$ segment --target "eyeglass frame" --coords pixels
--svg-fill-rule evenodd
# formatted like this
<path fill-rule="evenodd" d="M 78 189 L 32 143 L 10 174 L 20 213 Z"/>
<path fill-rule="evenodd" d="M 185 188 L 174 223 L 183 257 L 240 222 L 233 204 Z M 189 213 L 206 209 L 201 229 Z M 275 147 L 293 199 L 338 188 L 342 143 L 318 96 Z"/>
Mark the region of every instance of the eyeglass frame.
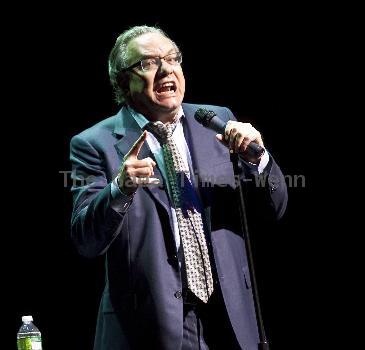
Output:
<path fill-rule="evenodd" d="M 130 70 L 134 68 L 139 66 L 142 72 L 147 72 L 150 70 L 144 70 L 142 64 L 143 61 L 149 59 L 153 58 L 154 59 L 159 60 L 159 64 L 158 67 L 161 67 L 162 61 L 160 61 L 164 59 L 168 56 L 175 54 L 177 54 L 177 58 L 179 57 L 180 62 L 173 66 L 181 65 L 182 61 L 182 53 L 180 51 L 174 52 L 173 52 L 166 55 L 162 57 L 157 56 L 153 57 L 148 57 L 144 58 L 129 66 L 125 68 L 121 69 L 121 72 L 125 72 Z"/>

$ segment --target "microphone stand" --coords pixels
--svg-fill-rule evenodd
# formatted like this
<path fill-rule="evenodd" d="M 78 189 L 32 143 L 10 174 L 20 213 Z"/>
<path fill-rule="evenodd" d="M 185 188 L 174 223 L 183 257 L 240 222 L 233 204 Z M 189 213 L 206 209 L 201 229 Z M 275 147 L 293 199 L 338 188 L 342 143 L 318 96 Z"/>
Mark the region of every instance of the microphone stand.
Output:
<path fill-rule="evenodd" d="M 239 195 L 239 207 L 242 230 L 247 255 L 248 265 L 250 276 L 253 296 L 255 313 L 256 313 L 256 318 L 259 336 L 258 350 L 269 350 L 269 344 L 266 337 L 261 310 L 259 299 L 258 289 L 255 274 L 253 256 L 248 227 L 246 210 L 242 185 L 239 174 L 238 159 L 238 153 L 230 153 L 230 159 L 233 165 L 235 179 L 239 179 L 238 183 Z"/>

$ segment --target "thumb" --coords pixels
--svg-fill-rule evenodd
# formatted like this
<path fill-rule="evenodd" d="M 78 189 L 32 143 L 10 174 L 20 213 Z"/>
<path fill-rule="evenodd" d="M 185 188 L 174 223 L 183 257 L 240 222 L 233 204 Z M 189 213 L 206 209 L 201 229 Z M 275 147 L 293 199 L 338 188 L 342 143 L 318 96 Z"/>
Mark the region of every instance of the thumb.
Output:
<path fill-rule="evenodd" d="M 147 131 L 144 131 L 141 135 L 133 145 L 125 157 L 126 158 L 132 157 L 137 158 L 142 147 L 147 137 Z"/>
<path fill-rule="evenodd" d="M 222 134 L 216 134 L 216 137 L 217 141 L 226 147 L 229 147 L 229 144 L 225 140 Z"/>
<path fill-rule="evenodd" d="M 224 139 L 222 134 L 216 134 L 216 139 L 226 145 L 226 143 Z"/>

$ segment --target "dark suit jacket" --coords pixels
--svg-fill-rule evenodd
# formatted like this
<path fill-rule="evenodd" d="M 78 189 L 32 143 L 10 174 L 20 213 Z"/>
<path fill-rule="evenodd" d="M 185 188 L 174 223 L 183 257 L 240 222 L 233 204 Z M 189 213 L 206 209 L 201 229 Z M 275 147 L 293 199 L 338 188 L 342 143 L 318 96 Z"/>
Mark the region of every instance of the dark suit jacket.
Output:
<path fill-rule="evenodd" d="M 102 121 L 73 138 L 71 142 L 71 158 L 75 184 L 72 190 L 74 198 L 74 209 L 72 217 L 72 237 L 80 253 L 88 257 L 93 257 L 106 252 L 107 280 L 100 307 L 94 349 L 117 350 L 133 348 L 169 349 L 180 349 L 183 335 L 183 306 L 181 297 L 182 283 L 172 228 L 172 221 L 169 201 L 165 187 L 138 188 L 129 209 L 125 212 L 118 207 L 118 201 L 112 198 L 110 184 L 118 172 L 124 156 L 142 132 L 124 106 L 118 114 Z M 221 107 L 183 104 L 185 118 L 183 122 L 184 132 L 190 151 L 195 175 L 199 175 L 197 183 L 204 208 L 218 277 L 228 314 L 238 341 L 244 350 L 257 350 L 258 335 L 245 250 L 234 193 L 235 183 L 228 150 L 215 139 L 215 133 L 197 123 L 193 117 L 197 108 L 203 107 L 214 111 L 223 120 L 235 119 L 229 109 Z M 248 192 L 248 206 L 255 213 L 254 205 L 260 205 L 260 214 L 279 218 L 285 210 L 287 195 L 284 177 L 272 158 L 267 168 L 268 177 L 264 187 L 251 186 Z M 146 141 L 138 158 L 153 157 Z M 250 178 L 254 175 L 247 166 L 242 166 L 242 177 Z M 154 175 L 161 178 L 161 174 L 157 168 Z"/>

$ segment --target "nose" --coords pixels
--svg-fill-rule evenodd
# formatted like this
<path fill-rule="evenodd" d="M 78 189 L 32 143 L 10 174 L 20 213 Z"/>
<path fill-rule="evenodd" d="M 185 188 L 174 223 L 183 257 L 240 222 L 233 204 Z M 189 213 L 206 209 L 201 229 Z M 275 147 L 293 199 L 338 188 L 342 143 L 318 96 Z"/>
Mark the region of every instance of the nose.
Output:
<path fill-rule="evenodd" d="M 160 73 L 164 75 L 168 75 L 172 73 L 174 69 L 174 67 L 168 63 L 163 59 L 161 59 L 161 64 L 159 70 Z"/>

